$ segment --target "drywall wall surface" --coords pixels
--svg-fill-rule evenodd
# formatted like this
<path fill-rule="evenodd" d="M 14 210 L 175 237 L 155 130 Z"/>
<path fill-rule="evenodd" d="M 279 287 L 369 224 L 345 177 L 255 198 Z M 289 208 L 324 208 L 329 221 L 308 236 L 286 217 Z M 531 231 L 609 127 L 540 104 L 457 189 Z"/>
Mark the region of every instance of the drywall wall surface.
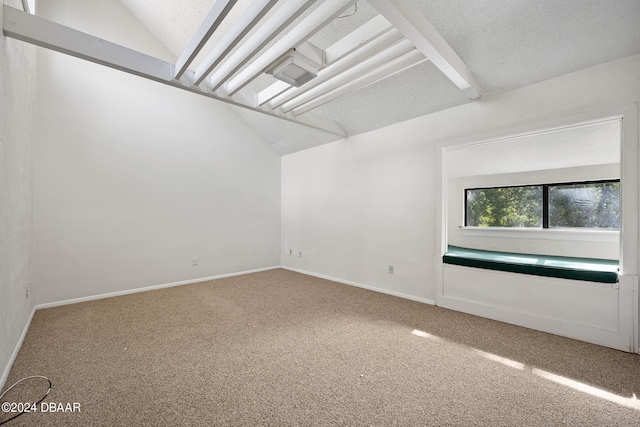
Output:
<path fill-rule="evenodd" d="M 435 299 L 434 282 L 436 211 L 441 205 L 436 200 L 438 176 L 437 170 L 438 144 L 473 142 L 475 138 L 487 139 L 514 135 L 515 130 L 527 127 L 534 131 L 537 123 L 637 102 L 640 98 L 640 56 L 636 55 L 453 108 L 308 150 L 284 156 L 282 162 L 282 265 L 389 290 L 398 290 L 415 297 Z M 395 272 L 392 276 L 386 271 L 389 264 L 395 264 Z M 301 250 L 304 257 L 295 256 Z"/>
<path fill-rule="evenodd" d="M 433 149 L 416 138 L 395 135 L 386 129 L 282 157 L 282 189 L 283 265 L 421 299 L 431 299 L 431 279 L 434 267 L 428 258 L 433 255 L 435 200 L 434 191 L 421 191 L 435 186 Z M 393 266 L 393 274 L 389 274 L 389 266 Z"/>
<path fill-rule="evenodd" d="M 11 359 L 34 306 L 34 297 L 26 295 L 32 281 L 33 263 L 33 218 L 32 195 L 32 124 L 34 115 L 35 77 L 35 48 L 15 40 L 0 36 L 0 390 L 5 380 Z M 3 2 L 14 7 L 22 8 L 20 1 L 13 0 Z M 0 23 L 3 14 L 0 9 Z"/>
<path fill-rule="evenodd" d="M 279 265 L 280 207 L 280 158 L 272 148 L 240 119 L 230 107 L 218 102 L 51 51 L 38 49 L 39 104 L 34 161 L 35 252 L 36 256 L 35 284 L 38 291 L 38 303 L 48 303 Z M 84 28 L 99 28 L 99 36 L 119 42 L 134 40 L 138 50 L 170 54 L 116 1 L 92 1 L 92 8 L 83 7 L 80 0 L 59 0 L 40 4 L 39 14 L 70 26 L 78 19 Z"/>
<path fill-rule="evenodd" d="M 512 173 L 534 172 L 582 167 L 584 166 L 620 163 L 621 143 L 621 119 L 613 119 L 548 130 L 544 129 L 512 138 L 506 138 L 474 144 L 449 150 L 446 156 L 446 174 L 449 179 L 459 177 L 478 177 L 486 175 L 506 175 Z M 478 159 L 488 159 L 479 163 Z"/>

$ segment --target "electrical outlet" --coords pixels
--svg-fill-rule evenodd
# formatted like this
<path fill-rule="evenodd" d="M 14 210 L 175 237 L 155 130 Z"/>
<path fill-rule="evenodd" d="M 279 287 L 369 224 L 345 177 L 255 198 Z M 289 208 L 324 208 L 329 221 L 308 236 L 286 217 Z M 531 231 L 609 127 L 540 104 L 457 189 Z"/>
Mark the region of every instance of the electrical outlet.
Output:
<path fill-rule="evenodd" d="M 299 258 L 302 258 L 302 251 L 299 251 Z"/>
<path fill-rule="evenodd" d="M 29 283 L 26 288 L 26 298 L 28 299 L 30 295 L 31 291 L 31 283 Z"/>
<path fill-rule="evenodd" d="M 292 249 L 289 249 L 289 255 L 292 256 Z"/>
<path fill-rule="evenodd" d="M 193 258 L 192 263 L 193 266 L 197 266 L 198 264 L 198 260 L 197 258 Z"/>
<path fill-rule="evenodd" d="M 388 273 L 390 274 L 394 274 L 394 267 L 393 265 L 389 265 L 388 268 Z"/>

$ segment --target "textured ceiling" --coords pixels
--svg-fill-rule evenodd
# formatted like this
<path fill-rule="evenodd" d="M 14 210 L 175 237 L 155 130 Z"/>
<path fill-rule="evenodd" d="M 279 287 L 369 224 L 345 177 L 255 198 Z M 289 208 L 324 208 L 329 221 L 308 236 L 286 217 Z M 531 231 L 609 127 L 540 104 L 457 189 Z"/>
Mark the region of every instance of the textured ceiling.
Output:
<path fill-rule="evenodd" d="M 640 0 L 474 0 L 405 0 L 415 2 L 427 18 L 471 70 L 480 86 L 482 97 L 527 85 L 618 58 L 640 53 Z M 427 62 L 328 103 L 312 112 L 335 119 L 349 136 L 470 102 L 436 67 Z M 151 3 L 144 0 L 119 0 L 129 11 L 178 57 L 213 5 L 215 0 L 157 0 Z M 282 155 L 339 139 L 328 134 L 240 108 L 232 107 Z M 309 40 L 318 46 L 325 48 L 377 14 L 365 0 L 359 0 L 354 15 L 338 19 Z M 209 50 L 249 4 L 251 0 L 240 0 L 207 46 Z M 274 82 L 273 76 L 264 75 L 249 86 L 258 91 Z M 193 69 L 206 52 L 206 48 L 191 67 Z M 354 12 L 353 7 L 344 14 Z"/>

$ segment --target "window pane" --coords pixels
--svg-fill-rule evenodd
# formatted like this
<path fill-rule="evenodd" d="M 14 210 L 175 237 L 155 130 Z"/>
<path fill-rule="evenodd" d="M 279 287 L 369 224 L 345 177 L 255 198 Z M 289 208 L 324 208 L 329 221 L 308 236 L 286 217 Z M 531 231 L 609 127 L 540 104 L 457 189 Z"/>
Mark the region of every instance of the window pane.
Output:
<path fill-rule="evenodd" d="M 618 229 L 620 225 L 620 182 L 606 183 L 562 185 L 549 186 L 549 227 L 574 227 L 607 228 Z"/>
<path fill-rule="evenodd" d="M 467 226 L 494 227 L 542 227 L 542 186 L 526 186 L 524 187 L 515 187 L 467 190 Z"/>

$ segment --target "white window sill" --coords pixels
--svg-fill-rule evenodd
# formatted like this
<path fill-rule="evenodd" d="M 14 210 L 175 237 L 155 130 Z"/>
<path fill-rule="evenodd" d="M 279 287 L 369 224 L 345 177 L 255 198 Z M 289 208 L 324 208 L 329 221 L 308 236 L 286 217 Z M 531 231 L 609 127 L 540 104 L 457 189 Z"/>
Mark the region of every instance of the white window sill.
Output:
<path fill-rule="evenodd" d="M 605 243 L 618 243 L 620 236 L 619 230 L 598 230 L 566 229 L 519 228 L 485 227 L 460 227 L 462 236 L 521 239 L 557 240 L 574 241 L 600 242 Z"/>

